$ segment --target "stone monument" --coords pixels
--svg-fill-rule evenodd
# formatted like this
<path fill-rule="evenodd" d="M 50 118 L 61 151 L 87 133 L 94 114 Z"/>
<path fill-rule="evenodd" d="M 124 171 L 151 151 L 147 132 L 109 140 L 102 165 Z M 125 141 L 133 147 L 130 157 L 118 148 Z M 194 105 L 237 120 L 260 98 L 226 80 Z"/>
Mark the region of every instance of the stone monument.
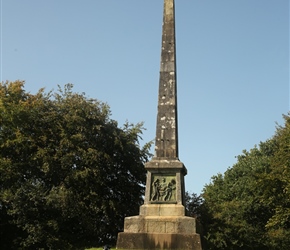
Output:
<path fill-rule="evenodd" d="M 175 15 L 174 0 L 164 0 L 164 7 L 162 37 L 162 45 L 159 88 L 158 107 L 155 148 L 155 155 L 152 160 L 145 164 L 147 175 L 146 187 L 144 204 L 140 208 L 140 212 L 138 216 L 126 217 L 124 223 L 124 232 L 118 233 L 117 249 L 182 249 L 201 250 L 200 236 L 196 232 L 196 226 L 195 219 L 190 217 L 185 216 L 185 192 L 184 177 L 187 173 L 187 169 L 178 157 L 178 140 L 177 117 L 176 66 L 175 25 Z"/>

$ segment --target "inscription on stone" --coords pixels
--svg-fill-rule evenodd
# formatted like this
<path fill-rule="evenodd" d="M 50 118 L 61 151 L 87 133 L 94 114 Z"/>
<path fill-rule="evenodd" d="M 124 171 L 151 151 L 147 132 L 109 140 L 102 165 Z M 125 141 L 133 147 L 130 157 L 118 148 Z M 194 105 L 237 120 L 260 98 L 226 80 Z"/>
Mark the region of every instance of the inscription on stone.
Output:
<path fill-rule="evenodd" d="M 176 200 L 176 180 L 175 176 L 155 175 L 153 175 L 151 187 L 151 199 L 149 199 L 153 202 L 175 202 Z"/>

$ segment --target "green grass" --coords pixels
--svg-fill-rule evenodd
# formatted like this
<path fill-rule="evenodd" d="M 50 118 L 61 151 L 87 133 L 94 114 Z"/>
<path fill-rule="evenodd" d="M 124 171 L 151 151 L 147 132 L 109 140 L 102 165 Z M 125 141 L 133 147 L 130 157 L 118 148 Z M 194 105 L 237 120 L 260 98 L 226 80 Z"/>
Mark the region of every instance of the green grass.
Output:
<path fill-rule="evenodd" d="M 103 247 L 99 248 L 94 248 L 84 249 L 87 250 L 103 250 Z M 112 247 L 111 250 L 116 250 L 116 248 L 114 247 Z M 125 249 L 118 249 L 121 250 L 127 250 Z M 135 249 L 138 250 L 144 250 L 142 249 Z"/>
<path fill-rule="evenodd" d="M 99 248 L 94 248 L 84 249 L 87 250 L 103 250 L 103 247 Z M 116 248 L 111 248 L 111 250 L 116 250 Z M 127 250 L 125 249 L 118 249 L 121 250 Z M 138 250 L 142 250 L 144 249 L 140 249 Z M 159 250 L 161 250 L 160 248 Z M 169 248 L 168 250 L 170 250 Z"/>
<path fill-rule="evenodd" d="M 96 248 L 84 249 L 87 250 L 103 250 L 103 246 L 102 248 Z"/>
<path fill-rule="evenodd" d="M 103 247 L 99 248 L 95 248 L 85 249 L 86 250 L 103 250 Z M 117 248 L 111 248 L 111 250 L 115 250 Z"/>

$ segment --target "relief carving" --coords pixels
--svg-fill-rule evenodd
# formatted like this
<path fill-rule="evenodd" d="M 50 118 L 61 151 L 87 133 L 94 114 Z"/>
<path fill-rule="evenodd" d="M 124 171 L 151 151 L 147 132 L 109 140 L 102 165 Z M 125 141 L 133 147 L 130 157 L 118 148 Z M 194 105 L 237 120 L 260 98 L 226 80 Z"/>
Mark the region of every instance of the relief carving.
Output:
<path fill-rule="evenodd" d="M 159 177 L 154 178 L 152 183 L 151 196 L 151 201 L 175 201 L 176 199 L 176 181 L 174 177 L 170 176 L 171 177 L 157 176 Z"/>

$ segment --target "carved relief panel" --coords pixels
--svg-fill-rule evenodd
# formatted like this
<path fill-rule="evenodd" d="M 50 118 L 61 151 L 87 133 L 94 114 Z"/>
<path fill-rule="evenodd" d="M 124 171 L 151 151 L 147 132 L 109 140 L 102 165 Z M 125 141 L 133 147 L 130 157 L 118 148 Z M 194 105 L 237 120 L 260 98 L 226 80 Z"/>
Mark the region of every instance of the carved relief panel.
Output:
<path fill-rule="evenodd" d="M 151 188 L 150 201 L 153 202 L 176 202 L 176 177 L 173 175 L 170 176 L 166 175 L 154 175 L 153 173 L 151 181 Z"/>

